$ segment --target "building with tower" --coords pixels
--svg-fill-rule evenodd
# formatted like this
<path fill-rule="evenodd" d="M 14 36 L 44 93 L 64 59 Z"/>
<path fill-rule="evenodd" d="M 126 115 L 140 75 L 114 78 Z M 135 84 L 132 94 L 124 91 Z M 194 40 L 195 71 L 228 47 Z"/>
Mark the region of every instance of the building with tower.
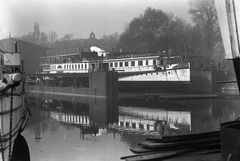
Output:
<path fill-rule="evenodd" d="M 64 44 L 59 46 L 59 44 L 55 49 L 54 47 L 52 48 L 48 51 L 48 55 L 60 55 L 67 54 L 78 53 L 80 48 L 82 50 L 80 51 L 89 52 L 90 52 L 90 47 L 92 46 L 96 46 L 104 49 L 104 46 L 100 40 L 96 38 L 94 31 L 93 33 L 92 31 L 87 39 L 76 39 L 68 40 L 64 42 L 61 42 Z"/>
<path fill-rule="evenodd" d="M 92 46 L 96 46 L 102 48 L 103 48 L 103 46 L 100 40 L 96 39 L 95 34 L 92 32 L 91 32 L 88 39 L 85 39 L 84 44 L 84 46 L 90 48 Z"/>

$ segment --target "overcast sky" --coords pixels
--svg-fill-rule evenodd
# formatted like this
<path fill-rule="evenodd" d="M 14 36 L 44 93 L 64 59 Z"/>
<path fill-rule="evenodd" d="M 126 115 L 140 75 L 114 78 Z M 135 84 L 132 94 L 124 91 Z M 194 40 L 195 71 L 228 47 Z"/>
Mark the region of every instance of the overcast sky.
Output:
<path fill-rule="evenodd" d="M 143 14 L 145 9 L 149 6 L 156 9 L 160 9 L 167 12 L 171 12 L 189 22 L 192 22 L 188 13 L 189 7 L 187 3 L 190 0 L 0 0 L 0 12 L 1 16 L 0 27 L 0 39 L 8 37 L 10 30 L 12 37 L 19 36 L 33 31 L 34 22 L 39 22 L 40 30 L 47 33 L 53 30 L 57 33 L 60 39 L 66 33 L 72 33 L 75 38 L 88 38 L 91 31 L 95 33 L 97 38 L 100 38 L 104 34 L 108 35 L 117 32 L 120 34 L 124 31 L 125 23 L 129 23 L 133 18 Z"/>

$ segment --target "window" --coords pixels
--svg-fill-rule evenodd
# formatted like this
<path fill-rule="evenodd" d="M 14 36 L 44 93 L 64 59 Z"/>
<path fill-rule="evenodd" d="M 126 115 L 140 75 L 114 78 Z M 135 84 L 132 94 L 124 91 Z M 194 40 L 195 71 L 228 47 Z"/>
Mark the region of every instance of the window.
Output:
<path fill-rule="evenodd" d="M 80 69 L 80 64 L 78 64 L 78 69 Z"/>
<path fill-rule="evenodd" d="M 75 63 L 75 69 L 77 69 L 77 65 Z"/>
<path fill-rule="evenodd" d="M 87 69 L 87 64 L 85 62 L 85 69 Z"/>
<path fill-rule="evenodd" d="M 148 60 L 146 60 L 146 67 L 148 64 Z"/>
<path fill-rule="evenodd" d="M 118 67 L 118 62 L 115 62 L 114 65 L 116 67 Z"/>
<path fill-rule="evenodd" d="M 160 65 L 164 65 L 164 60 L 162 59 L 160 59 Z"/>
<path fill-rule="evenodd" d="M 68 70 L 68 66 L 67 64 L 67 68 Z"/>
<path fill-rule="evenodd" d="M 128 65 L 128 62 L 125 62 L 125 67 L 129 66 Z"/>
<path fill-rule="evenodd" d="M 113 63 L 110 63 L 110 67 L 113 67 Z"/>
<path fill-rule="evenodd" d="M 156 60 L 153 60 L 153 65 L 156 65 Z"/>
<path fill-rule="evenodd" d="M 135 66 L 135 61 L 131 61 L 131 66 Z"/>
<path fill-rule="evenodd" d="M 81 69 L 83 69 L 83 64 L 81 64 Z"/>
<path fill-rule="evenodd" d="M 119 65 L 121 68 L 123 66 L 123 62 L 120 62 Z"/>
<path fill-rule="evenodd" d="M 142 66 L 143 65 L 143 61 L 138 61 L 138 66 Z"/>

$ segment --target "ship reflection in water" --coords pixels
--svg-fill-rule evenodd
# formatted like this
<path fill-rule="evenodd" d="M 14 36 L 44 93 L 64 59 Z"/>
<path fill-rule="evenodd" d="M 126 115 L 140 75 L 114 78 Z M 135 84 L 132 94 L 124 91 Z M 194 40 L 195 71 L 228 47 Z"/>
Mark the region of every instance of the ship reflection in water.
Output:
<path fill-rule="evenodd" d="M 29 145 L 31 157 L 36 161 L 44 160 L 55 161 L 53 160 L 63 161 L 67 160 L 72 161 L 78 160 L 91 161 L 105 161 L 120 160 L 120 157 L 132 154 L 128 148 L 137 146 L 137 143 L 145 141 L 147 137 L 151 136 L 172 135 L 187 133 L 194 133 L 218 129 L 221 122 L 232 120 L 240 116 L 240 99 L 237 98 L 205 99 L 171 100 L 162 102 L 158 101 L 149 101 L 141 99 L 131 98 L 126 98 L 118 100 L 119 98 L 109 99 L 74 97 L 48 95 L 42 95 L 30 94 L 29 98 L 32 114 L 28 125 L 23 133 Z"/>

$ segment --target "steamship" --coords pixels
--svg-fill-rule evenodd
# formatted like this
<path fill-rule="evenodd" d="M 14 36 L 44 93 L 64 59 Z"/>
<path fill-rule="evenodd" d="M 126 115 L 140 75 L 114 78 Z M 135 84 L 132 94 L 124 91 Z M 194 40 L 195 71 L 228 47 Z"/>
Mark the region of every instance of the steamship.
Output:
<path fill-rule="evenodd" d="M 118 77 L 120 90 L 125 90 L 134 89 L 135 91 L 143 88 L 154 89 L 168 88 L 170 84 L 173 88 L 173 85 L 180 87 L 182 84 L 186 84 L 190 83 L 190 62 L 184 62 L 181 56 L 163 56 L 159 54 L 109 54 L 99 48 L 95 47 L 91 47 L 91 52 L 85 53 L 77 53 L 61 55 L 41 57 L 41 61 L 42 71 L 43 74 L 53 74 L 76 73 L 86 73 L 98 71 L 114 71 L 118 72 L 119 78 Z"/>
<path fill-rule="evenodd" d="M 27 123 L 28 119 L 30 115 L 30 112 L 27 107 L 27 100 L 23 86 L 22 71 L 20 57 L 20 53 L 13 53 L 5 52 L 1 50 L 0 59 L 0 119 L 0 160 L 4 161 L 5 160 L 14 160 L 18 157 L 18 160 L 26 160 L 26 161 L 30 160 L 29 150 L 25 139 L 21 134 L 25 127 Z"/>

